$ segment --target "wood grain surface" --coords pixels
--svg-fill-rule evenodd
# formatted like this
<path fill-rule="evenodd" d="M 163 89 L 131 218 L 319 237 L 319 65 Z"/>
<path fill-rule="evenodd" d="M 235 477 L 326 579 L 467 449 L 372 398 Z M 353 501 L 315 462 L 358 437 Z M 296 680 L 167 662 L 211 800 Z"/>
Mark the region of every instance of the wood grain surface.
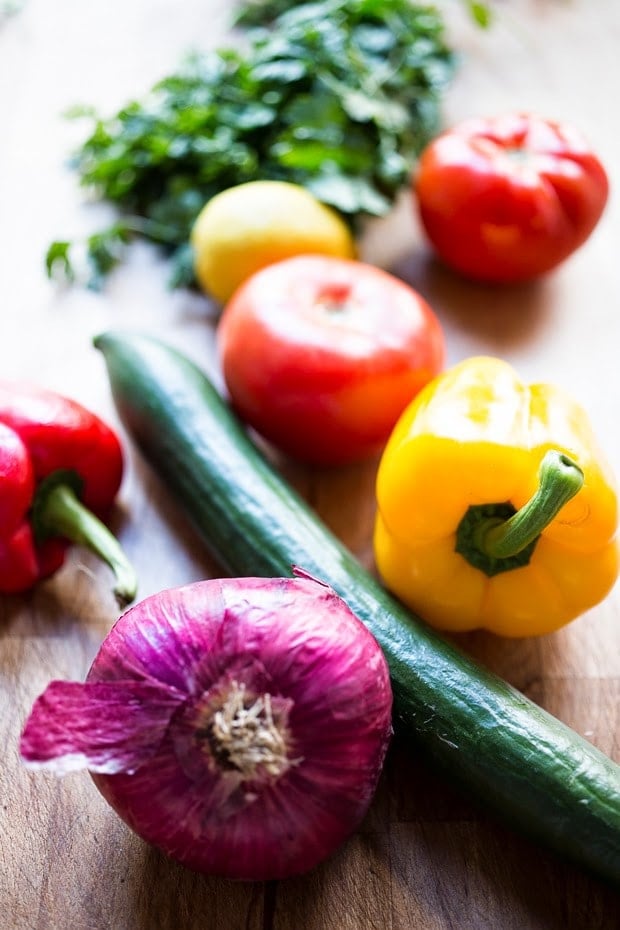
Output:
<path fill-rule="evenodd" d="M 618 930 L 620 898 L 607 888 L 488 818 L 399 745 L 393 745 L 373 806 L 360 830 L 330 860 L 307 876 L 276 884 L 236 884 L 194 874 L 169 861 L 131 834 L 102 800 L 86 773 L 58 778 L 25 773 L 17 757 L 17 736 L 34 699 L 52 678 L 81 679 L 117 614 L 106 569 L 76 550 L 58 575 L 26 596 L 0 598 L 0 928 L 14 930 L 374 930 Z M 101 358 L 90 345 L 93 334 L 110 327 L 140 328 L 162 336 L 218 375 L 212 342 L 217 309 L 196 293 L 166 291 L 166 263 L 147 246 L 136 246 L 102 293 L 55 287 L 44 278 L 42 257 L 49 240 L 91 232 L 110 216 L 106 206 L 87 204 L 65 159 L 81 138 L 80 126 L 61 119 L 65 108 L 82 101 L 110 112 L 175 66 L 184 50 L 219 43 L 227 26 L 228 3 L 210 0 L 109 0 L 102 4 L 73 0 L 26 0 L 18 14 L 0 20 L 0 372 L 5 376 L 26 376 L 78 399 L 118 426 Z M 451 39 L 461 56 L 460 69 L 445 102 L 444 121 L 519 108 L 569 120 L 584 130 L 610 171 L 613 197 L 593 238 L 566 265 L 536 285 L 501 290 L 466 284 L 439 266 L 425 247 L 406 193 L 390 217 L 367 226 L 362 256 L 398 274 L 425 294 L 445 325 L 450 363 L 477 353 L 498 354 L 513 362 L 525 379 L 556 381 L 581 399 L 616 470 L 620 474 L 620 260 L 620 124 L 618 120 L 620 6 L 616 0 L 496 0 L 496 25 L 486 33 L 470 25 L 458 0 L 444 0 Z M 617 588 L 604 603 L 556 635 L 514 642 L 476 633 L 459 639 L 460 645 L 619 761 L 620 594 Z M 140 595 L 218 573 L 167 492 L 125 438 L 128 466 L 113 524 L 140 575 Z M 354 468 L 318 473 L 285 463 L 281 467 L 328 523 L 369 567 L 375 461 Z"/>

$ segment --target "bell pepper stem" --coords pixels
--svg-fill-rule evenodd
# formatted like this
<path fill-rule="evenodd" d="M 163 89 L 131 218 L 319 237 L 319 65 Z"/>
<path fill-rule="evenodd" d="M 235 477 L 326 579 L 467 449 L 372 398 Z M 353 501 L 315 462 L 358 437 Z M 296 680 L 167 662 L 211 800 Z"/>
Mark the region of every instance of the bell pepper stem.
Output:
<path fill-rule="evenodd" d="M 133 569 L 117 540 L 105 525 L 89 510 L 80 502 L 72 487 L 64 483 L 58 483 L 49 489 L 37 514 L 39 525 L 46 535 L 60 536 L 78 545 L 84 546 L 100 557 L 113 571 L 115 578 L 114 594 L 120 607 L 124 608 L 135 598 L 137 590 L 137 579 Z"/>
<path fill-rule="evenodd" d="M 539 487 L 530 500 L 511 517 L 503 521 L 491 520 L 479 528 L 478 544 L 484 553 L 494 559 L 502 559 L 514 556 L 530 545 L 553 520 L 565 504 L 577 494 L 583 485 L 584 477 L 583 472 L 575 462 L 566 455 L 551 449 L 544 455 L 539 470 Z"/>

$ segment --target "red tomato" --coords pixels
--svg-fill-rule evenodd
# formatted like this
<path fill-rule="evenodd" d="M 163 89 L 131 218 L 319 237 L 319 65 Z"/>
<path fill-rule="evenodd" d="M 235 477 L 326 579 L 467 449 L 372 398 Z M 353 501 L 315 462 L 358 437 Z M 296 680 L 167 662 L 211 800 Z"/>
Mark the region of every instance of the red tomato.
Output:
<path fill-rule="evenodd" d="M 381 450 L 401 412 L 417 392 L 443 368 L 444 342 L 442 327 L 430 307 L 412 288 L 388 273 L 361 262 L 309 255 L 280 261 L 261 270 L 245 281 L 228 302 L 218 325 L 217 338 L 223 373 L 233 406 L 246 422 L 285 453 L 303 462 L 336 466 L 369 457 Z"/>
<path fill-rule="evenodd" d="M 575 128 L 535 116 L 514 114 L 488 119 L 470 119 L 437 137 L 422 153 L 413 185 L 422 222 L 431 243 L 445 263 L 468 277 L 488 282 L 514 282 L 533 278 L 557 266 L 586 240 L 601 217 L 608 195 L 608 180 L 603 166 Z"/>

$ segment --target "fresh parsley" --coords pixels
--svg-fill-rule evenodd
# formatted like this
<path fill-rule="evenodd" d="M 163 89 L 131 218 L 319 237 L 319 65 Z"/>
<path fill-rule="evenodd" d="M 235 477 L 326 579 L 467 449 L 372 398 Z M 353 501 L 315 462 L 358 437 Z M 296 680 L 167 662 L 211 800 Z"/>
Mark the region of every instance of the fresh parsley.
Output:
<path fill-rule="evenodd" d="M 415 157 L 440 126 L 440 99 L 454 68 L 454 55 L 444 39 L 444 25 L 438 9 L 406 0 L 320 0 L 293 5 L 272 0 L 244 5 L 238 22 L 255 24 L 244 32 L 243 48 L 228 48 L 191 55 L 176 72 L 161 80 L 144 99 L 131 102 L 108 119 L 82 108 L 80 115 L 93 121 L 90 133 L 72 160 L 83 186 L 118 207 L 118 220 L 109 228 L 90 237 L 85 246 L 94 286 L 121 260 L 125 246 L 136 234 L 162 246 L 171 256 L 173 285 L 192 284 L 193 272 L 188 243 L 190 229 L 203 204 L 218 191 L 254 179 L 282 179 L 303 185 L 355 225 L 362 216 L 385 214 L 408 179 Z M 73 245 L 64 241 L 51 244 L 46 260 L 49 274 L 74 278 Z"/>

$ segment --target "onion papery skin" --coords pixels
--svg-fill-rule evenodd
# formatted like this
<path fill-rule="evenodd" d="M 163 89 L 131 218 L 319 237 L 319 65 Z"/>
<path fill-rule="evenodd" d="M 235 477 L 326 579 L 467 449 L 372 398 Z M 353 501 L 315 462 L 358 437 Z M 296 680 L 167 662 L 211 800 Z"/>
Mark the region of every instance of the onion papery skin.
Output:
<path fill-rule="evenodd" d="M 170 693 L 178 692 L 185 697 L 172 711 L 157 748 L 134 772 L 90 772 L 104 798 L 137 834 L 192 869 L 233 879 L 262 880 L 283 878 L 308 871 L 334 851 L 361 822 L 374 794 L 391 734 L 392 695 L 386 661 L 373 637 L 331 588 L 303 575 L 289 579 L 229 579 L 204 581 L 151 596 L 129 610 L 115 624 L 94 661 L 86 682 L 157 682 Z M 204 739 L 205 709 L 234 682 L 246 688 L 248 694 L 270 694 L 275 713 L 286 719 L 287 767 L 280 775 L 243 778 L 239 772 L 218 764 Z"/>

